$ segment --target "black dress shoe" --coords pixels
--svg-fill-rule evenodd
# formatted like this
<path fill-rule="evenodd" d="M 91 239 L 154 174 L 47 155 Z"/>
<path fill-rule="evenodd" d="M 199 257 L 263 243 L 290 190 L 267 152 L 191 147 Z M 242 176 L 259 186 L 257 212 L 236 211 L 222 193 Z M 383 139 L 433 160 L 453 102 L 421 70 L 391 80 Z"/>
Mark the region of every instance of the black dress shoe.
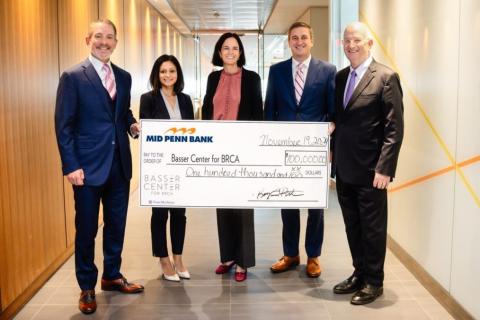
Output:
<path fill-rule="evenodd" d="M 351 304 L 358 305 L 362 305 L 370 303 L 376 300 L 376 298 L 383 294 L 383 286 L 375 286 L 368 284 L 366 284 L 362 289 L 356 292 L 353 296 L 351 300 Z"/>
<path fill-rule="evenodd" d="M 355 276 L 352 275 L 352 276 L 340 283 L 334 286 L 333 290 L 335 294 L 346 294 L 353 293 L 361 289 L 363 284 L 363 281 L 359 278 Z"/>

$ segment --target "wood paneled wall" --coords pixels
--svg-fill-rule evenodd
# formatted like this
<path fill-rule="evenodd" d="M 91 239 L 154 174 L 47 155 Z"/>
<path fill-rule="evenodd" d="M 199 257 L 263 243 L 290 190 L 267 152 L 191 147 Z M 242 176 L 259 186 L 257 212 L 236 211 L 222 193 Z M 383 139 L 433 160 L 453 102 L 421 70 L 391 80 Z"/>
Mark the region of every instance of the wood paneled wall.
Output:
<path fill-rule="evenodd" d="M 2 66 L 0 85 L 2 92 L 0 98 L 0 115 L 2 122 L 0 129 L 0 192 L 1 214 L 2 226 L 0 238 L 1 292 L 1 304 L 3 308 L 9 305 L 28 288 L 42 272 L 66 250 L 64 202 L 62 176 L 54 131 L 53 112 L 55 100 L 55 92 L 58 81 L 58 53 L 57 2 L 37 0 L 0 1 L 0 59 Z"/>
<path fill-rule="evenodd" d="M 73 252 L 74 232 L 74 216 L 72 187 L 62 176 L 60 159 L 56 143 L 54 128 L 54 114 L 56 91 L 60 74 L 63 70 L 84 60 L 88 54 L 85 39 L 90 22 L 99 18 L 109 18 L 116 24 L 119 42 L 111 61 L 132 73 L 132 110 L 137 116 L 140 95 L 148 90 L 148 78 L 154 60 L 161 54 L 165 53 L 165 43 L 169 43 L 172 54 L 174 42 L 177 56 L 185 39 L 176 34 L 177 40 L 173 42 L 174 30 L 145 0 L 1 0 L 0 5 L 0 236 L 0 319 L 7 319 L 18 310 Z M 138 184 L 138 141 L 131 143 L 134 162 L 134 176 L 132 180 L 132 191 Z M 179 61 L 193 61 L 193 55 L 179 57 Z"/>

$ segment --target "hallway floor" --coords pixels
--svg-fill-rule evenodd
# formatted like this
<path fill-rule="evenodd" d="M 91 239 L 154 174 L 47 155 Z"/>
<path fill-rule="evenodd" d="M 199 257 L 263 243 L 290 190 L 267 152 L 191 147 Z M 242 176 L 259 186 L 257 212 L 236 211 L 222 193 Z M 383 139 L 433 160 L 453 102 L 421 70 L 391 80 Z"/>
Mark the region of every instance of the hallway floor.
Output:
<path fill-rule="evenodd" d="M 350 295 L 334 295 L 331 288 L 352 273 L 351 261 L 341 215 L 335 192 L 330 192 L 329 209 L 325 214 L 325 238 L 321 258 L 322 276 L 317 279 L 310 279 L 305 274 L 306 255 L 301 244 L 301 265 L 296 269 L 280 274 L 272 274 L 269 270 L 270 265 L 282 256 L 281 235 L 281 218 L 278 210 L 257 210 L 255 214 L 256 242 L 256 268 L 249 269 L 248 278 L 244 283 L 236 283 L 233 279 L 233 274 L 217 275 L 213 272 L 219 261 L 219 253 L 214 209 L 187 209 L 187 228 L 184 253 L 184 261 L 193 279 L 175 283 L 162 280 L 158 259 L 151 257 L 150 228 L 150 209 L 138 207 L 138 193 L 133 192 L 131 199 L 123 257 L 122 271 L 129 281 L 143 283 L 146 288 L 144 294 L 132 295 L 101 291 L 98 284 L 96 289 L 98 308 L 94 315 L 84 316 L 78 309 L 79 290 L 75 277 L 73 256 L 69 259 L 20 312 L 15 319 L 182 319 L 273 319 L 277 320 L 308 319 L 357 319 L 417 319 L 453 319 L 448 313 L 397 259 L 392 253 L 388 251 L 385 268 L 384 295 L 368 306 L 354 306 L 349 303 Z M 101 232 L 100 228 L 97 243 L 96 263 L 101 275 Z M 302 213 L 302 228 L 301 243 L 304 239 L 306 213 Z"/>

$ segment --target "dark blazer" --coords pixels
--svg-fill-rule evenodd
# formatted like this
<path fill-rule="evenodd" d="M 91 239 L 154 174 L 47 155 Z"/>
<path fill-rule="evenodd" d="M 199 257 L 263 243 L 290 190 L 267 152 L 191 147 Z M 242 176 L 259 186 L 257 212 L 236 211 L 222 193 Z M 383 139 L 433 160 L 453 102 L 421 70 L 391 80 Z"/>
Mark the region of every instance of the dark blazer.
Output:
<path fill-rule="evenodd" d="M 129 73 L 111 63 L 116 83 L 116 94 L 114 110 L 109 96 L 92 64 L 87 59 L 78 65 L 64 72 L 61 76 L 57 92 L 55 116 L 55 126 L 58 144 L 62 162 L 63 175 L 82 168 L 85 175 L 84 184 L 93 186 L 103 184 L 109 175 L 115 150 L 118 148 L 124 175 L 128 181 L 132 175 L 132 163 L 128 135 L 131 125 L 136 122 L 130 108 L 130 101 L 131 77 Z"/>
<path fill-rule="evenodd" d="M 265 104 L 265 120 L 294 121 L 333 121 L 335 109 L 335 81 L 336 67 L 329 63 L 317 60 L 312 57 L 310 62 L 303 93 L 298 107 L 295 100 L 295 92 L 292 73 L 292 58 L 276 64 L 270 67 Z"/>
<path fill-rule="evenodd" d="M 255 72 L 244 69 L 242 70 L 241 89 L 241 96 L 237 120 L 263 120 L 263 109 L 261 87 L 261 81 L 259 75 Z M 207 87 L 202 108 L 202 120 L 213 120 L 213 99 L 220 79 L 221 71 L 219 71 L 215 71 L 210 74 L 207 81 Z"/>
<path fill-rule="evenodd" d="M 343 181 L 348 183 L 360 185 L 372 185 L 375 172 L 394 178 L 401 144 L 404 134 L 402 91 L 398 74 L 387 67 L 373 60 L 368 69 L 354 91 L 345 109 L 343 107 L 343 99 L 348 75 L 350 71 L 349 67 L 339 71 L 336 77 L 336 124 L 333 153 L 332 176 L 338 171 Z"/>
<path fill-rule="evenodd" d="M 140 119 L 170 119 L 166 104 L 160 92 L 155 95 L 152 90 L 142 95 L 140 99 Z M 186 94 L 182 93 L 177 93 L 179 107 L 182 119 L 189 120 L 193 120 L 194 118 L 193 105 L 190 96 Z"/>

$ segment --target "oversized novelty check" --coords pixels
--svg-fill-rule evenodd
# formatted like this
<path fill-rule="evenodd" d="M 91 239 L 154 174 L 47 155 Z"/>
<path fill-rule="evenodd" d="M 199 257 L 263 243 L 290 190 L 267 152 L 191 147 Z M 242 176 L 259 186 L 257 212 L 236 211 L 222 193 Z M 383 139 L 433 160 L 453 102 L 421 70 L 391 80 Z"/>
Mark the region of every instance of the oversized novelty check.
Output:
<path fill-rule="evenodd" d="M 328 123 L 302 122 L 257 122 L 235 121 L 196 121 L 142 120 L 140 168 L 140 206 L 177 207 L 273 208 L 326 208 L 328 204 L 328 170 L 329 146 Z"/>

